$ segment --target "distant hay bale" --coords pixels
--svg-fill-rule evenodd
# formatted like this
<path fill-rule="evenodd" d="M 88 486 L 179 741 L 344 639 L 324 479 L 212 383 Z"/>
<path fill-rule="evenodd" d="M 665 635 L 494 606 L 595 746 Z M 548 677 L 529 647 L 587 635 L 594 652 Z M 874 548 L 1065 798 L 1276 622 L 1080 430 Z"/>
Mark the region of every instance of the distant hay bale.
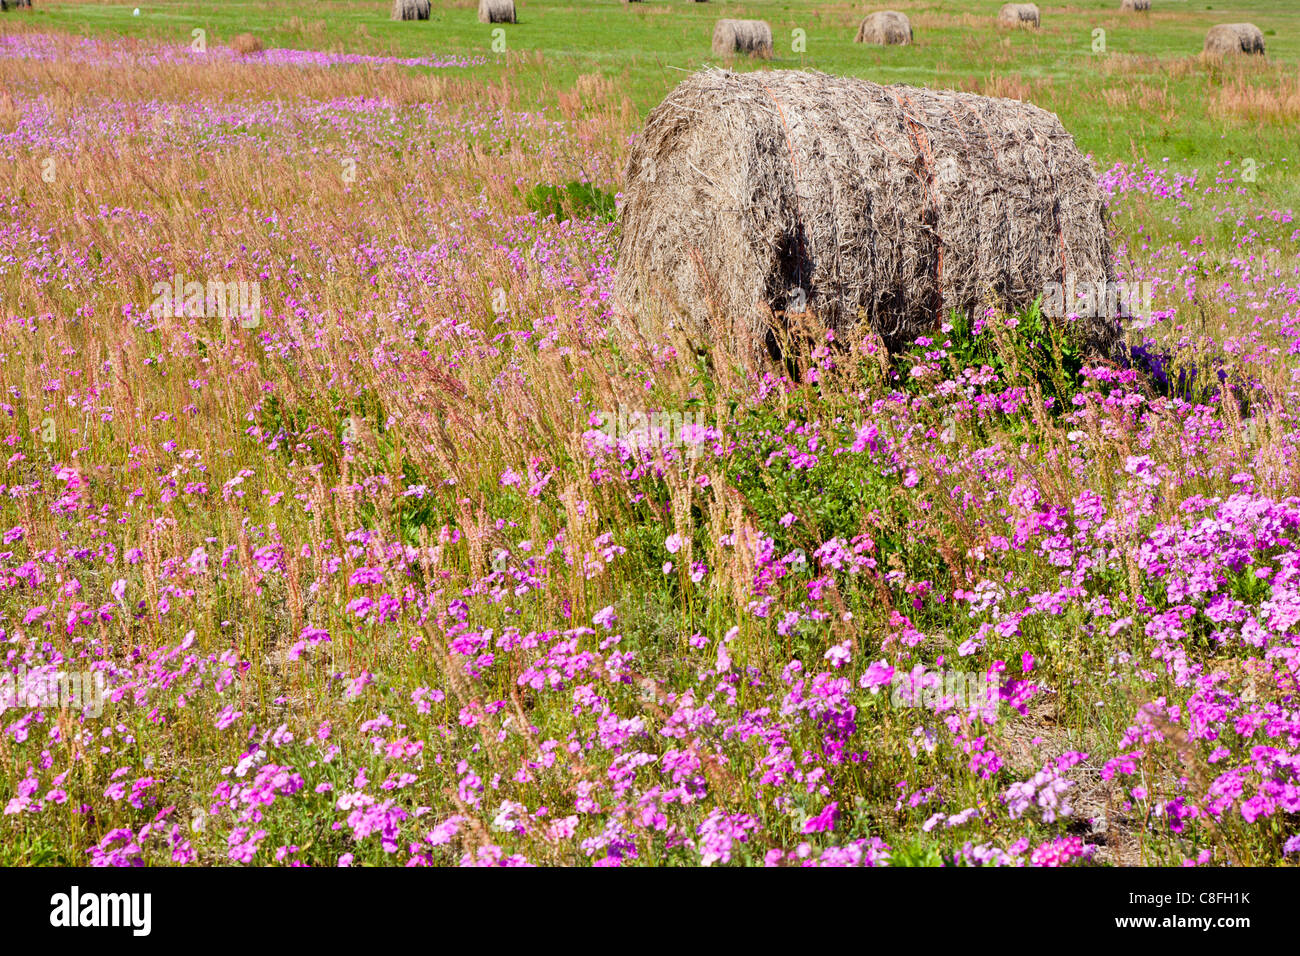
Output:
<path fill-rule="evenodd" d="M 882 45 L 907 44 L 912 41 L 912 31 L 909 20 L 904 14 L 894 11 L 879 11 L 871 14 L 863 19 L 854 42 Z"/>
<path fill-rule="evenodd" d="M 263 49 L 263 45 L 259 38 L 250 33 L 243 33 L 235 36 L 230 43 L 231 49 L 238 54 L 245 56 L 252 53 L 261 52 Z"/>
<path fill-rule="evenodd" d="M 1120 9 L 1121 12 L 1149 12 L 1151 8 L 1151 0 L 1121 0 Z"/>
<path fill-rule="evenodd" d="M 1022 309 L 1057 285 L 1109 282 L 1114 276 L 1104 206 L 1094 170 L 1055 115 L 1023 102 L 786 70 L 739 74 L 717 69 L 699 72 L 682 82 L 651 113 L 627 160 L 616 288 L 619 317 L 651 335 L 664 319 L 701 341 L 731 339 L 740 353 L 759 363 L 777 354 L 780 331 L 793 313 L 810 312 L 819 325 L 855 337 L 870 329 L 894 350 L 936 331 L 952 310 L 969 313 L 987 307 Z M 1076 320 L 1090 355 L 1116 355 L 1119 323 L 1105 317 Z"/>
<path fill-rule="evenodd" d="M 1215 24 L 1207 33 L 1203 53 L 1213 56 L 1220 56 L 1239 53 L 1264 55 L 1265 51 L 1264 37 L 1262 31 L 1252 23 Z"/>
<path fill-rule="evenodd" d="M 478 7 L 478 20 L 482 23 L 517 23 L 514 0 L 479 0 Z"/>
<path fill-rule="evenodd" d="M 737 54 L 746 54 L 759 57 L 770 58 L 773 52 L 773 45 L 771 29 L 767 22 L 756 20 L 745 20 L 723 19 L 717 22 L 712 38 L 712 54 L 718 57 L 727 57 Z"/>
<path fill-rule="evenodd" d="M 429 20 L 431 4 L 430 0 L 394 0 L 391 18 L 393 20 Z"/>
<path fill-rule="evenodd" d="M 1032 3 L 1006 3 L 1000 10 L 998 16 L 998 26 L 1039 28 L 1040 24 L 1040 15 L 1038 7 Z"/>

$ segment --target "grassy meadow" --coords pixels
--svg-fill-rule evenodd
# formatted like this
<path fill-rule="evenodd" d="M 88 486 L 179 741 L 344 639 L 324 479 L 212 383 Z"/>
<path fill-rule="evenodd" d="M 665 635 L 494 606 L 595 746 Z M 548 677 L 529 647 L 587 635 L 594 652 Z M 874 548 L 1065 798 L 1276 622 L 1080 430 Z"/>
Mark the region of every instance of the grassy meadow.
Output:
<path fill-rule="evenodd" d="M 468 0 L 435 0 L 429 21 L 392 22 L 379 2 L 62 3 L 0 14 L 0 865 L 1293 865 L 1300 853 L 1300 236 L 1300 9 L 1283 4 L 1155 1 L 1150 14 L 1121 14 L 1110 0 L 1042 5 L 1041 31 L 996 29 L 997 2 L 897 2 L 916 32 L 914 45 L 872 49 L 851 42 L 865 8 L 841 3 L 520 2 L 518 24 L 483 26 Z M 1154 289 L 1155 321 L 1129 330 L 1129 343 L 1159 357 L 1160 375 L 1086 362 L 1066 333 L 1029 311 L 950 316 L 938 335 L 891 356 L 872 338 L 807 342 L 782 369 L 751 367 L 737 342 L 689 342 L 674 328 L 629 338 L 611 320 L 623 163 L 646 114 L 686 73 L 710 63 L 711 24 L 721 16 L 768 19 L 777 56 L 735 68 L 798 68 L 1024 99 L 1057 113 L 1093 161 L 1110 208 L 1117 271 Z M 1265 31 L 1267 57 L 1200 58 L 1209 25 L 1246 20 Z M 242 309 L 211 300 L 210 283 L 227 287 Z M 261 50 L 231 50 L 238 35 L 253 34 Z"/>
<path fill-rule="evenodd" d="M 542 0 L 518 4 L 519 22 L 506 28 L 504 52 L 494 52 L 492 27 L 478 22 L 474 2 L 435 3 L 428 22 L 391 22 L 387 3 L 313 2 L 166 3 L 136 7 L 130 3 L 50 3 L 22 20 L 36 29 L 187 44 L 192 29 L 204 28 L 212 44 L 223 44 L 240 33 L 253 32 L 266 47 L 411 57 L 432 53 L 482 57 L 485 61 L 456 77 L 472 84 L 502 84 L 545 103 L 571 88 L 579 76 L 595 74 L 613 83 L 643 115 L 687 72 L 709 62 L 712 25 L 721 17 L 765 19 L 773 29 L 775 58 L 764 66 L 858 76 L 883 83 L 907 83 L 1025 98 L 1058 113 L 1084 149 L 1105 157 L 1204 161 L 1229 150 L 1273 160 L 1287 156 L 1291 141 L 1250 120 L 1258 117 L 1243 102 L 1262 85 L 1228 72 L 1197 69 L 1188 61 L 1200 53 L 1206 30 L 1215 23 L 1249 21 L 1263 29 L 1272 70 L 1252 68 L 1250 80 L 1266 72 L 1273 95 L 1253 106 L 1276 120 L 1294 119 L 1298 95 L 1295 64 L 1300 61 L 1300 11 L 1282 0 L 1231 3 L 1157 2 L 1150 14 L 1122 14 L 1111 0 L 1041 5 L 1043 25 L 1040 31 L 1006 31 L 994 26 L 999 0 L 899 1 L 892 6 L 911 18 L 916 40 L 910 47 L 866 47 L 852 42 L 863 13 L 879 7 L 840 3 L 616 2 L 565 3 Z M 1226 120 L 1244 112 L 1246 121 L 1221 145 Z M 1093 52 L 1095 29 L 1105 30 L 1105 55 Z M 803 52 L 796 52 L 794 30 L 804 30 Z"/>

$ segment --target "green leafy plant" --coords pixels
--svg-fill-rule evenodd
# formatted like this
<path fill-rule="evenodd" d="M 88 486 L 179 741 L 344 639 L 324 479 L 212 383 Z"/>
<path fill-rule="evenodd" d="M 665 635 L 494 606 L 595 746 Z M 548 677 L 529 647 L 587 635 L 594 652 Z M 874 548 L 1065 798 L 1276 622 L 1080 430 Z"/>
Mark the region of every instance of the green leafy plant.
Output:
<path fill-rule="evenodd" d="M 554 216 L 559 222 L 570 218 L 595 219 L 612 222 L 617 218 L 614 195 L 604 191 L 590 183 L 572 181 L 563 185 L 537 184 L 523 196 L 526 207 L 541 217 Z"/>

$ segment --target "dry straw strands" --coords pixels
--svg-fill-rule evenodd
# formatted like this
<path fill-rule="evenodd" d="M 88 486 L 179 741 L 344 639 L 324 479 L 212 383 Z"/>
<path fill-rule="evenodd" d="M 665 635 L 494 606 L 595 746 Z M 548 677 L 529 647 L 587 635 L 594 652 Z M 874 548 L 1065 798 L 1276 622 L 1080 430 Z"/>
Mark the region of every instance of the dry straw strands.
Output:
<path fill-rule="evenodd" d="M 1013 27 L 1023 27 L 1038 28 L 1040 24 L 1040 15 L 1038 7 L 1032 3 L 1007 3 L 1001 7 L 998 16 L 998 26 Z"/>
<path fill-rule="evenodd" d="M 393 8 L 391 16 L 391 20 L 429 20 L 431 4 L 429 0 L 394 0 Z"/>
<path fill-rule="evenodd" d="M 909 20 L 904 14 L 894 11 L 879 11 L 871 14 L 864 19 L 855 38 L 855 42 L 882 45 L 907 44 L 912 42 L 912 31 Z"/>
<path fill-rule="evenodd" d="M 1149 12 L 1151 8 L 1151 0 L 1121 0 L 1120 8 L 1121 12 Z"/>
<path fill-rule="evenodd" d="M 729 57 L 736 54 L 746 54 L 759 57 L 770 58 L 773 52 L 772 30 L 766 21 L 723 19 L 717 22 L 712 37 L 712 54 L 718 57 Z"/>
<path fill-rule="evenodd" d="M 631 150 L 626 170 L 616 293 L 622 315 L 652 334 L 661 320 L 678 323 L 698 341 L 731 335 L 740 354 L 761 363 L 783 326 L 806 309 L 822 325 L 855 338 L 870 328 L 896 349 L 937 328 L 950 310 L 971 311 L 988 306 L 1023 308 L 1045 292 L 1048 282 L 1107 282 L 1113 275 L 1104 209 L 1094 170 L 1054 114 L 1018 101 L 793 71 L 732 72 L 707 69 L 681 82 L 651 114 Z M 1114 321 L 1080 320 L 1090 352 L 1110 355 L 1117 342 Z"/>
<path fill-rule="evenodd" d="M 1255 54 L 1265 54 L 1264 33 L 1252 23 L 1216 24 L 1207 33 L 1203 53 L 1215 56 L 1238 53 Z"/>
<path fill-rule="evenodd" d="M 482 23 L 517 23 L 514 0 L 479 0 L 478 7 L 478 20 Z"/>

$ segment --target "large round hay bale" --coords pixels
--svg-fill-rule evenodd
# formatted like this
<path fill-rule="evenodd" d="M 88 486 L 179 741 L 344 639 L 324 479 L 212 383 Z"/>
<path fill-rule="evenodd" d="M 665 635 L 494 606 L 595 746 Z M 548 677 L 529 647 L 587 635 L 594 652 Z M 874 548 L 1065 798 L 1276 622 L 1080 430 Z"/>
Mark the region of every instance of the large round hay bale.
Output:
<path fill-rule="evenodd" d="M 1094 170 L 1055 115 L 1019 101 L 794 71 L 733 72 L 706 69 L 684 80 L 650 113 L 644 131 L 633 143 L 626 169 L 616 295 L 620 313 L 650 334 L 662 320 L 679 324 L 699 340 L 739 334 L 738 350 L 758 361 L 772 352 L 782 313 L 810 311 L 822 325 L 855 337 L 870 327 L 895 349 L 937 329 L 951 310 L 969 312 L 983 307 L 1024 308 L 1054 284 L 1105 283 L 1114 276 L 1102 198 Z M 1117 322 L 1101 317 L 1078 324 L 1090 353 L 1112 355 L 1118 340 Z"/>
<path fill-rule="evenodd" d="M 1032 3 L 1007 3 L 1002 6 L 998 15 L 998 26 L 1038 28 L 1041 22 L 1038 7 Z"/>
<path fill-rule="evenodd" d="M 1207 33 L 1203 53 L 1218 56 L 1237 53 L 1254 54 L 1265 54 L 1264 33 L 1252 23 L 1215 24 Z"/>
<path fill-rule="evenodd" d="M 514 0 L 478 0 L 478 20 L 483 23 L 517 23 Z"/>
<path fill-rule="evenodd" d="M 1151 8 L 1151 0 L 1121 0 L 1120 9 L 1121 12 L 1149 12 Z"/>
<path fill-rule="evenodd" d="M 855 38 L 855 42 L 882 45 L 907 44 L 912 41 L 912 31 L 909 20 L 904 14 L 894 11 L 880 11 L 871 14 L 864 19 Z"/>
<path fill-rule="evenodd" d="M 431 5 L 430 0 L 394 0 L 391 18 L 393 20 L 429 20 Z"/>
<path fill-rule="evenodd" d="M 737 54 L 746 54 L 759 57 L 770 58 L 773 52 L 773 45 L 771 28 L 767 22 L 758 20 L 745 20 L 723 19 L 717 22 L 712 37 L 712 54 L 718 57 L 727 57 Z"/>

